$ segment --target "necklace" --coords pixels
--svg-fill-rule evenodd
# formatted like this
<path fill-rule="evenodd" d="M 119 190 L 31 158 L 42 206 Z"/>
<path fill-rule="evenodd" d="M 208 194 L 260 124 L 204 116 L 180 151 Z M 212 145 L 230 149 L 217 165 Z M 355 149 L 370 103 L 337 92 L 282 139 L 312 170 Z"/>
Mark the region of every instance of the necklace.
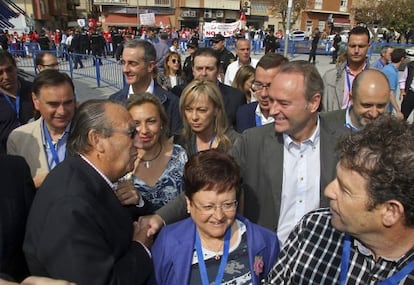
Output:
<path fill-rule="evenodd" d="M 158 152 L 153 158 L 149 159 L 143 159 L 143 157 L 139 157 L 139 156 L 137 157 L 141 160 L 140 161 L 144 162 L 144 167 L 148 169 L 149 167 L 150 169 L 151 163 L 151 162 L 158 158 L 160 155 L 162 151 L 163 147 L 161 143 L 159 143 L 160 147 L 159 151 Z"/>
<path fill-rule="evenodd" d="M 204 248 L 210 251 L 214 253 L 214 259 L 216 260 L 220 260 L 221 256 L 220 254 L 221 250 L 224 246 L 224 240 L 219 246 L 219 247 L 216 246 L 212 247 L 207 245 L 208 243 L 204 238 L 200 237 L 202 242 L 204 243 Z M 211 248 L 215 248 L 218 250 L 211 250 Z M 208 246 L 208 249 L 207 248 Z"/>

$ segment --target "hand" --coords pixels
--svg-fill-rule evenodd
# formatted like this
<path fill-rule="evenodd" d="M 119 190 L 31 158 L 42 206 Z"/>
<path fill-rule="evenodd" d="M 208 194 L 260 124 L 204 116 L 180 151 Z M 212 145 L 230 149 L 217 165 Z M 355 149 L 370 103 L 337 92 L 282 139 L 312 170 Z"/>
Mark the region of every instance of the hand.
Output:
<path fill-rule="evenodd" d="M 74 283 L 62 280 L 57 280 L 49 278 L 43 277 L 42 277 L 31 276 L 27 278 L 20 284 L 23 285 L 76 285 L 76 283 Z"/>
<path fill-rule="evenodd" d="M 396 116 L 399 120 L 403 121 L 404 120 L 404 116 L 401 111 L 396 111 Z"/>
<path fill-rule="evenodd" d="M 33 179 L 36 189 L 40 188 L 41 185 L 48 174 L 49 173 L 41 173 L 37 174 L 37 175 L 33 177 Z"/>
<path fill-rule="evenodd" d="M 406 95 L 406 93 L 404 89 L 400 89 L 399 98 L 401 101 L 402 97 Z"/>
<path fill-rule="evenodd" d="M 131 179 L 126 181 L 118 182 L 118 186 L 115 192 L 116 195 L 118 199 L 121 203 L 123 205 L 137 205 L 140 199 L 140 195 L 139 195 L 137 190 L 134 186 Z"/>
<path fill-rule="evenodd" d="M 138 221 L 147 227 L 147 237 L 151 237 L 158 233 L 165 224 L 165 223 L 161 216 L 154 214 L 155 215 L 141 216 Z"/>
<path fill-rule="evenodd" d="M 151 246 L 153 242 L 153 236 L 148 236 L 147 233 L 147 224 L 145 224 L 140 218 L 139 220 L 134 222 L 133 225 L 134 226 L 133 239 L 135 241 L 137 241 L 143 244 L 149 249 Z"/>

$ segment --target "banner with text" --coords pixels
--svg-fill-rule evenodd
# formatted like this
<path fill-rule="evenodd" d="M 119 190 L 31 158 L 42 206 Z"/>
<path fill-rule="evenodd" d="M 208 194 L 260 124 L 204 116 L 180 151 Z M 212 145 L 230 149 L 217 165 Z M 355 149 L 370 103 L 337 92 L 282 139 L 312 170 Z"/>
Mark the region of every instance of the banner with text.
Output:
<path fill-rule="evenodd" d="M 203 36 L 207 38 L 212 37 L 216 34 L 221 34 L 225 37 L 230 37 L 236 34 L 240 31 L 241 26 L 241 22 L 239 21 L 235 21 L 237 22 L 229 23 L 216 23 L 212 22 L 208 23 L 204 23 L 203 30 Z"/>

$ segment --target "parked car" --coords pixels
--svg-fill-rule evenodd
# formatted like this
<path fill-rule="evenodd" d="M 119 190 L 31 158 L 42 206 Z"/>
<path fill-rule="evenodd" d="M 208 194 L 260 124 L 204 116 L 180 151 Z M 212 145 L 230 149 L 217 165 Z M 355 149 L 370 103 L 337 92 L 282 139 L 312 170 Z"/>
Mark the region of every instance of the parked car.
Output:
<path fill-rule="evenodd" d="M 339 34 L 341 37 L 341 42 L 342 42 L 346 43 L 348 40 L 348 33 L 351 31 L 347 30 L 344 30 L 339 33 Z M 334 41 L 333 40 L 335 36 L 335 34 L 332 34 L 328 36 L 328 40 L 330 41 Z"/>
<path fill-rule="evenodd" d="M 294 30 L 296 31 L 292 31 L 289 35 L 289 40 L 298 41 L 309 40 L 309 36 L 306 32 L 299 30 Z"/>
<path fill-rule="evenodd" d="M 406 58 L 410 60 L 411 61 L 413 61 L 414 59 L 414 46 L 412 47 L 406 48 L 405 50 L 406 54 Z"/>

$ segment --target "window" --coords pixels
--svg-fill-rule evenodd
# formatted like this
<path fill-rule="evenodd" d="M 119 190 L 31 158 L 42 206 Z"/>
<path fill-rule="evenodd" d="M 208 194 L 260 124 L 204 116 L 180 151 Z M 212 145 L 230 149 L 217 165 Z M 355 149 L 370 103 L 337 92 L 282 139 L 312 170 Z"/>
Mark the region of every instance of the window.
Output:
<path fill-rule="evenodd" d="M 314 9 L 322 9 L 323 4 L 323 0 L 315 0 L 315 4 Z"/>

